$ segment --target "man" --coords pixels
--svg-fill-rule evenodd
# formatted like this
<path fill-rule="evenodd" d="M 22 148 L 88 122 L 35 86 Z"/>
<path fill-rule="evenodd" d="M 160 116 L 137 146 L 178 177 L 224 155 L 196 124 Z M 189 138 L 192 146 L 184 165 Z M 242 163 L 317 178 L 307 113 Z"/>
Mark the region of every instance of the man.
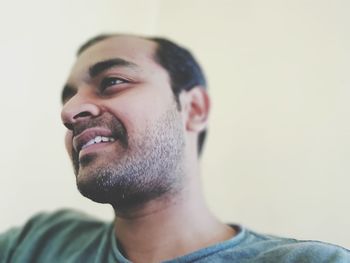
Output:
<path fill-rule="evenodd" d="M 115 221 L 109 224 L 97 221 L 80 213 L 64 210 L 51 214 L 41 214 L 33 218 L 21 229 L 14 229 L 0 237 L 0 262 L 158 262 L 170 260 L 169 262 L 350 262 L 350 253 L 346 249 L 318 242 L 304 242 L 257 234 L 239 226 L 225 224 L 216 219 L 208 209 L 204 201 L 200 187 L 199 157 L 204 141 L 210 104 L 204 76 L 198 64 L 188 51 L 165 39 L 149 38 L 127 35 L 105 35 L 94 38 L 80 48 L 77 59 L 62 93 L 62 121 L 67 128 L 66 147 L 72 160 L 78 188 L 83 195 L 97 202 L 111 204 L 115 212 Z"/>

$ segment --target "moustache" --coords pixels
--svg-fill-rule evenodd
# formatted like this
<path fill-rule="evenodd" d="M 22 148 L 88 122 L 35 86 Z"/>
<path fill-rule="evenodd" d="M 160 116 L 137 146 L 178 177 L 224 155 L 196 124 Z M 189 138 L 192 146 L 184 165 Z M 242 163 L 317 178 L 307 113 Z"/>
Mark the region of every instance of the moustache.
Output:
<path fill-rule="evenodd" d="M 113 116 L 101 116 L 97 118 L 87 119 L 89 120 L 84 120 L 72 125 L 72 129 L 73 137 L 77 136 L 78 135 L 87 129 L 91 128 L 95 128 L 99 127 L 108 129 L 111 131 L 112 137 L 120 141 L 124 147 L 128 147 L 128 138 L 126 129 L 122 122 L 117 118 Z"/>

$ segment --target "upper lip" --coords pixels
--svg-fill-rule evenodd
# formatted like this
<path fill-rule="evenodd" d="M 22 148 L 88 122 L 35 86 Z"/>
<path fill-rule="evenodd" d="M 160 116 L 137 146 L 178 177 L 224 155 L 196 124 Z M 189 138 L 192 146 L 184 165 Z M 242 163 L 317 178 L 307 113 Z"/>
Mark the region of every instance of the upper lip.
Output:
<path fill-rule="evenodd" d="M 95 127 L 93 128 L 88 128 L 83 131 L 77 135 L 73 137 L 73 146 L 75 150 L 75 151 L 79 152 L 86 143 L 97 136 L 112 137 L 115 139 L 116 139 L 114 133 L 113 135 L 112 131 L 107 128 L 101 127 Z"/>

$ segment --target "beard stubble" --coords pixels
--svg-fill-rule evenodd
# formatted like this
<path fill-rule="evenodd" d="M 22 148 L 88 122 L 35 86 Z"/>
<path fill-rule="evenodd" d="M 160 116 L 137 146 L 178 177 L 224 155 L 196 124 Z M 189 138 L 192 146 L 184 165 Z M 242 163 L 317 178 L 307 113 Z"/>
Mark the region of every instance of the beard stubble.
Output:
<path fill-rule="evenodd" d="M 115 145 L 118 149 L 117 152 L 109 152 L 95 153 L 87 156 L 83 163 L 74 164 L 76 173 L 77 184 L 78 188 L 82 195 L 96 202 L 111 204 L 115 210 L 124 210 L 139 206 L 151 200 L 161 197 L 175 194 L 182 188 L 184 176 L 183 162 L 185 143 L 183 126 L 179 111 L 175 109 L 169 109 L 157 121 L 148 124 L 143 131 L 133 135 L 132 137 L 124 138 L 115 142 L 122 145 Z M 115 129 L 122 129 L 123 126 L 112 116 L 101 120 L 101 122 L 107 123 Z M 129 142 L 123 144 L 123 140 Z M 125 131 L 124 136 L 128 136 Z"/>

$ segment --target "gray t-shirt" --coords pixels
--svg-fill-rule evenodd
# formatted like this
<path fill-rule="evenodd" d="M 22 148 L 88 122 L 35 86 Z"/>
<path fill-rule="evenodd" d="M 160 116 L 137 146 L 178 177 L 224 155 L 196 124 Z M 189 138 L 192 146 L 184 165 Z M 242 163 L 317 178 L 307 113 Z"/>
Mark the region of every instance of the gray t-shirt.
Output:
<path fill-rule="evenodd" d="M 87 263 L 92 262 L 100 263 L 109 262 L 130 262 L 121 253 L 117 245 L 113 223 L 105 223 L 92 218 L 84 214 L 69 210 L 61 210 L 54 213 L 37 215 L 30 220 L 21 228 L 12 229 L 5 233 L 0 235 L 0 262 L 23 263 L 39 262 L 48 263 L 62 262 L 66 263 L 81 262 Z M 222 262 L 259 263 L 266 262 L 271 263 L 275 262 L 296 263 L 350 262 L 350 251 L 341 247 L 316 241 L 301 241 L 259 234 L 239 226 L 232 225 L 239 234 L 231 239 L 166 262 Z"/>

